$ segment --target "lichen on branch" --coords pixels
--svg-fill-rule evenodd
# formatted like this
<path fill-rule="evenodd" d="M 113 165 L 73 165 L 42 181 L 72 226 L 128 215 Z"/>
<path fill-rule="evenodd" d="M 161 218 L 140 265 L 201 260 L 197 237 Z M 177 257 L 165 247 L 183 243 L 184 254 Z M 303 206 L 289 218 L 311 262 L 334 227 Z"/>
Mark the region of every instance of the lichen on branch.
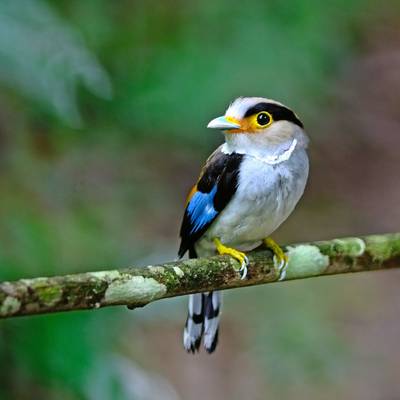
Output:
<path fill-rule="evenodd" d="M 114 305 L 125 305 L 131 308 L 140 307 L 159 299 L 212 290 L 219 290 L 297 279 L 334 274 L 396 268 L 400 267 L 400 233 L 354 237 L 291 245 L 285 247 L 288 257 L 288 262 L 283 280 L 273 262 L 271 251 L 264 249 L 258 249 L 248 254 L 250 263 L 246 280 L 240 280 L 237 261 L 227 256 L 218 256 L 207 258 L 191 259 L 144 267 L 130 267 L 125 269 L 94 272 L 44 278 L 23 279 L 13 282 L 0 282 L 0 318 L 63 311 L 98 308 Z"/>

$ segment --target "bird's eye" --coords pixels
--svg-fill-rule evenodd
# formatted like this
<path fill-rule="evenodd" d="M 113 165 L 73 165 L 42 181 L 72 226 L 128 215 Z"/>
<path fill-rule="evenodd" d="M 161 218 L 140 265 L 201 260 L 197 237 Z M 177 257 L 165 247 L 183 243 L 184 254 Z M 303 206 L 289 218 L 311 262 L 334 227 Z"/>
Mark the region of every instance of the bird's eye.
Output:
<path fill-rule="evenodd" d="M 269 113 L 265 112 L 260 112 L 257 116 L 257 123 L 261 126 L 265 126 L 271 123 L 272 121 L 272 119 Z"/>

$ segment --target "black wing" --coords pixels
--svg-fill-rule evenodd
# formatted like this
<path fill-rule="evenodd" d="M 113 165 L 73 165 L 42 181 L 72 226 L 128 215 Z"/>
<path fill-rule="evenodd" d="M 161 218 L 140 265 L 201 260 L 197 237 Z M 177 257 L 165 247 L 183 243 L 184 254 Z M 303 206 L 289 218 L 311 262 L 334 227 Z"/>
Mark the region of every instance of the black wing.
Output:
<path fill-rule="evenodd" d="M 207 161 L 200 175 L 198 182 L 192 189 L 188 197 L 180 232 L 181 242 L 178 254 L 181 258 L 189 249 L 189 257 L 195 257 L 194 246 L 195 242 L 201 237 L 229 202 L 236 191 L 238 182 L 239 166 L 244 156 L 236 153 L 228 154 L 223 153 L 219 147 L 210 157 Z"/>

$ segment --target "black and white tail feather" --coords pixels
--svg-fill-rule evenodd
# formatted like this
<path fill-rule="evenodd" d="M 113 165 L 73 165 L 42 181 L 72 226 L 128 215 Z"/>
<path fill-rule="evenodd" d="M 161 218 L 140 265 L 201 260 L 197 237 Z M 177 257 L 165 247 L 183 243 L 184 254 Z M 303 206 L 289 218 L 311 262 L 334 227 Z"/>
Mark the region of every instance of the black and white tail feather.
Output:
<path fill-rule="evenodd" d="M 207 352 L 211 353 L 215 351 L 218 341 L 220 315 L 221 311 L 222 295 L 219 291 L 210 291 L 212 292 L 198 293 L 189 295 L 188 309 L 188 313 L 183 334 L 183 344 L 186 351 L 193 354 L 199 350 L 202 338 L 204 347 Z M 189 247 L 189 258 L 198 258 L 194 247 Z"/>
<path fill-rule="evenodd" d="M 184 330 L 183 341 L 184 346 L 187 351 L 193 353 L 199 350 L 202 337 L 204 347 L 208 353 L 212 353 L 216 348 L 218 341 L 219 325 L 221 306 L 221 300 L 222 296 L 220 292 L 216 291 L 194 294 L 189 296 L 188 314 Z"/>

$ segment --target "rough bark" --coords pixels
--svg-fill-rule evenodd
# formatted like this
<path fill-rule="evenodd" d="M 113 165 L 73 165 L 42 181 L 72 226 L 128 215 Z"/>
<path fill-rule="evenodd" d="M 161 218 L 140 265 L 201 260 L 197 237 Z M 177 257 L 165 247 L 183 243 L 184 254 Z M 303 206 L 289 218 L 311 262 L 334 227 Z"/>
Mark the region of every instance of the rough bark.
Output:
<path fill-rule="evenodd" d="M 84 273 L 71 275 L 29 279 L 22 279 L 18 281 L 0 283 L 0 318 L 63 311 L 98 308 L 114 305 L 126 305 L 130 308 L 141 307 L 155 300 L 209 290 L 218 290 L 276 282 L 279 280 L 279 272 L 274 265 L 271 252 L 267 250 L 257 250 L 248 254 L 250 262 L 247 278 L 242 281 L 237 270 L 239 266 L 237 262 L 228 256 L 219 256 L 201 259 L 193 259 L 143 267 L 131 267 L 126 269 Z M 400 267 L 400 233 L 355 237 L 285 246 L 289 259 L 286 269 L 286 275 L 281 281 L 306 278 L 325 275 L 386 269 Z"/>

